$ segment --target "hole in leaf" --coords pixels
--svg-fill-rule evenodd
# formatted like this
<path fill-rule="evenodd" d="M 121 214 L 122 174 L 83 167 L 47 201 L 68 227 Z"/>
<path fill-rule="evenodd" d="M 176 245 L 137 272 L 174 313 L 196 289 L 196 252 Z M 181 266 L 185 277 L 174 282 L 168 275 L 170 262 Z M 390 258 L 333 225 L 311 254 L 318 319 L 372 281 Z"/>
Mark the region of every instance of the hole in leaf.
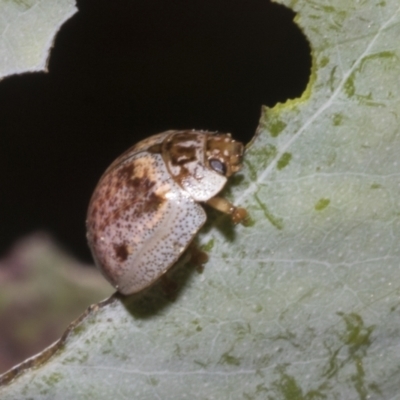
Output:
<path fill-rule="evenodd" d="M 301 95 L 308 82 L 311 64 L 309 44 L 293 20 L 295 14 L 287 8 L 265 0 L 235 2 L 230 0 L 180 0 L 176 1 L 154 0 L 139 1 L 133 0 L 78 1 L 79 12 L 63 26 L 56 39 L 50 60 L 48 74 L 27 74 L 6 79 L 0 83 L 0 127 L 3 143 L 0 160 L 2 189 L 0 208 L 0 253 L 4 251 L 17 237 L 37 229 L 49 230 L 74 253 L 89 262 L 91 258 L 86 242 L 84 222 L 89 199 L 99 177 L 111 161 L 133 143 L 148 135 L 169 129 L 190 128 L 229 131 L 238 139 L 247 143 L 255 133 L 262 104 L 270 106 Z"/>

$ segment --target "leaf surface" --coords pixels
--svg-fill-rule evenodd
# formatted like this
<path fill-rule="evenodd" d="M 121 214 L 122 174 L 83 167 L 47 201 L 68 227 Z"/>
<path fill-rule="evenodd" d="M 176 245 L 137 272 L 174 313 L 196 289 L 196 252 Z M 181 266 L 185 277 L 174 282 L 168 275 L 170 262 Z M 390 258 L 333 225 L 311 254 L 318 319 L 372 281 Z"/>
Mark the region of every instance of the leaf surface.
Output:
<path fill-rule="evenodd" d="M 75 2 L 72 0 L 0 0 L 0 79 L 6 76 L 19 73 L 41 71 L 46 70 L 47 62 L 50 50 L 52 46 L 55 35 L 62 24 L 76 12 Z"/>
<path fill-rule="evenodd" d="M 232 200 L 250 210 L 254 225 L 232 227 L 226 218 L 213 216 L 200 235 L 200 242 L 209 250 L 210 260 L 201 276 L 188 266 L 179 267 L 171 278 L 181 287 L 175 300 L 168 299 L 157 286 L 145 296 L 122 300 L 117 296 L 102 304 L 92 307 L 67 333 L 53 355 L 39 366 L 24 372 L 0 390 L 1 399 L 29 398 L 36 399 L 134 398 L 141 399 L 399 399 L 400 374 L 399 351 L 400 321 L 399 315 L 400 295 L 400 174 L 399 170 L 400 138 L 399 120 L 400 108 L 400 7 L 397 1 L 288 1 L 281 2 L 298 12 L 297 20 L 313 48 L 313 67 L 309 87 L 301 98 L 264 110 L 256 138 L 247 151 L 241 179 L 235 178 L 227 191 Z"/>

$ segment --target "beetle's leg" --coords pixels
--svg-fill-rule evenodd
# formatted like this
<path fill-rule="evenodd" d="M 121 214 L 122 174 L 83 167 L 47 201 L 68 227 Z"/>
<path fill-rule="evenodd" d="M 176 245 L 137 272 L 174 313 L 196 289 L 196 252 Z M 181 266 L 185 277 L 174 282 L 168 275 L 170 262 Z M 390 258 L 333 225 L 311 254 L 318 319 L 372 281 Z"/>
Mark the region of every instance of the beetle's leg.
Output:
<path fill-rule="evenodd" d="M 204 269 L 204 264 L 208 262 L 209 258 L 207 253 L 199 248 L 196 243 L 192 242 L 188 249 L 188 251 L 190 255 L 190 261 L 196 268 L 197 272 L 201 273 Z"/>
<path fill-rule="evenodd" d="M 248 219 L 248 215 L 247 211 L 243 208 L 235 206 L 223 197 L 213 197 L 206 202 L 207 204 L 216 209 L 231 216 L 232 221 L 236 224 L 240 222 L 241 223 L 245 224 L 247 219 Z"/>
<path fill-rule="evenodd" d="M 204 269 L 204 264 L 207 263 L 209 258 L 207 253 L 200 249 L 195 243 L 191 243 L 187 249 L 186 249 L 183 261 L 185 264 L 188 262 L 195 267 L 198 273 L 202 273 Z M 175 281 L 171 275 L 170 270 L 161 276 L 161 287 L 164 294 L 170 301 L 176 300 L 179 289 L 179 284 Z"/>

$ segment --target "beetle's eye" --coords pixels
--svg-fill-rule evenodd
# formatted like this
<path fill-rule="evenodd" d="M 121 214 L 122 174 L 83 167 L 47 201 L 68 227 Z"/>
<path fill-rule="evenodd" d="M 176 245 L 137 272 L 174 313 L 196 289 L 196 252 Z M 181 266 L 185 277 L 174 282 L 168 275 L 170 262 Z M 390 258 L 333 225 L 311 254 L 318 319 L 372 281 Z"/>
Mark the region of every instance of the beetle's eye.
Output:
<path fill-rule="evenodd" d="M 219 160 L 217 159 L 211 159 L 209 162 L 211 168 L 222 175 L 226 175 L 227 170 L 226 165 Z"/>

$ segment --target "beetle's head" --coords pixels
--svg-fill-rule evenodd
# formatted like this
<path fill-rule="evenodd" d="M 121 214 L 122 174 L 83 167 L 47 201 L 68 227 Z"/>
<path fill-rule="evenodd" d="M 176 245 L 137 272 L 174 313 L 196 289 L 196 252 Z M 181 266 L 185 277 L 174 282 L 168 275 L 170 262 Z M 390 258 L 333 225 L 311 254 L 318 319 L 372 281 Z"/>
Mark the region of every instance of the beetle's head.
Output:
<path fill-rule="evenodd" d="M 244 149 L 243 144 L 231 138 L 231 134 L 215 134 L 208 137 L 206 145 L 206 160 L 209 167 L 222 175 L 228 177 L 240 170 L 242 167 L 242 163 L 241 165 Z"/>

